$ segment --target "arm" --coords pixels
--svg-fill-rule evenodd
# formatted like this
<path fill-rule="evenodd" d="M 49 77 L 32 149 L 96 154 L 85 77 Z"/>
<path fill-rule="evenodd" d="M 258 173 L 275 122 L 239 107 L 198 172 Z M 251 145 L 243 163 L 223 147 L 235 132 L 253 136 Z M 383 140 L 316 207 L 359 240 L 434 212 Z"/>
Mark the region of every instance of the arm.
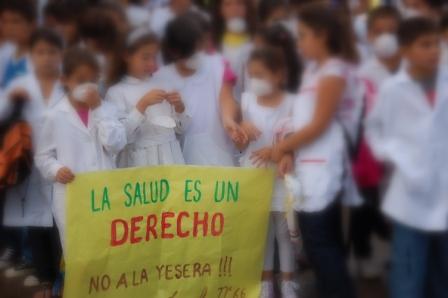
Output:
<path fill-rule="evenodd" d="M 118 120 L 116 109 L 109 103 L 105 102 L 91 112 L 92 120 L 97 128 L 99 140 L 104 149 L 110 153 L 115 154 L 119 153 L 127 144 L 126 132 L 125 128 L 122 123 Z"/>
<path fill-rule="evenodd" d="M 315 111 L 311 121 L 304 127 L 300 130 L 292 134 L 277 145 L 279 152 L 292 152 L 314 141 L 322 135 L 326 131 L 336 115 L 338 107 L 345 89 L 345 81 L 342 77 L 330 76 L 322 79 L 318 86 Z"/>
<path fill-rule="evenodd" d="M 233 96 L 233 92 L 232 87 L 229 83 L 224 82 L 221 89 L 220 94 L 219 101 L 221 114 L 221 118 L 223 126 L 229 136 L 234 142 L 240 139 L 244 140 L 245 138 L 244 134 L 239 127 L 238 123 L 241 119 L 241 112 L 239 107 Z"/>

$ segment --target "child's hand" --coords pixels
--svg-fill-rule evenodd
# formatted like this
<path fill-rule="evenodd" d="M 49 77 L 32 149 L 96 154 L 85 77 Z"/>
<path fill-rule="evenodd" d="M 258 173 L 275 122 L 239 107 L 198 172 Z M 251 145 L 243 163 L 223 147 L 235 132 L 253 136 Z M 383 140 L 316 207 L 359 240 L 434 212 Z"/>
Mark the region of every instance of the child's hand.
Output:
<path fill-rule="evenodd" d="M 281 161 L 282 157 L 286 154 L 281 148 L 281 146 L 277 145 L 275 145 L 272 149 L 271 157 L 272 161 L 276 162 L 277 163 Z"/>
<path fill-rule="evenodd" d="M 173 92 L 171 93 L 167 93 L 166 95 L 166 99 L 174 108 L 177 114 L 178 113 L 183 113 L 185 110 L 185 106 L 183 101 L 182 100 L 181 95 L 177 92 Z"/>
<path fill-rule="evenodd" d="M 75 175 L 73 173 L 69 168 L 65 167 L 59 169 L 56 175 L 56 181 L 62 184 L 67 184 L 71 182 L 75 179 Z"/>
<path fill-rule="evenodd" d="M 89 88 L 86 92 L 85 103 L 89 108 L 89 109 L 93 110 L 97 108 L 101 105 L 101 98 L 99 94 L 98 90 L 97 90 L 93 88 Z"/>
<path fill-rule="evenodd" d="M 235 144 L 238 144 L 245 143 L 249 140 L 247 136 L 240 126 L 234 119 L 230 118 L 223 118 L 222 122 L 223 122 L 224 129 L 226 130 L 227 134 Z"/>
<path fill-rule="evenodd" d="M 280 177 L 284 177 L 286 174 L 290 173 L 293 169 L 293 158 L 292 154 L 285 154 L 281 159 L 278 164 L 277 169 L 278 173 Z"/>
<path fill-rule="evenodd" d="M 247 136 L 249 140 L 249 141 L 253 141 L 257 140 L 260 136 L 261 135 L 261 131 L 252 123 L 247 121 L 244 121 L 240 124 L 241 128 Z"/>
<path fill-rule="evenodd" d="M 260 167 L 266 165 L 271 161 L 272 148 L 270 147 L 265 147 L 252 153 L 250 158 L 252 162 L 256 167 Z"/>
<path fill-rule="evenodd" d="M 139 111 L 143 114 L 144 114 L 147 108 L 151 105 L 157 104 L 162 102 L 166 97 L 166 92 L 162 90 L 158 89 L 154 89 L 144 95 L 139 101 L 136 106 Z"/>

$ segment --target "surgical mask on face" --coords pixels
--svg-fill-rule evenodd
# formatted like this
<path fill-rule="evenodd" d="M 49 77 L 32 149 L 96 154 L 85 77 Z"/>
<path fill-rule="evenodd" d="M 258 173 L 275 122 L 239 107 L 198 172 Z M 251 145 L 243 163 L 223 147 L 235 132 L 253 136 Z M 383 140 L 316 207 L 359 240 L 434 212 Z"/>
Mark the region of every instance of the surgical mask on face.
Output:
<path fill-rule="evenodd" d="M 384 33 L 379 36 L 374 40 L 373 45 L 373 50 L 376 56 L 379 58 L 385 59 L 390 58 L 396 55 L 399 49 L 398 41 L 396 36 L 393 34 L 388 33 Z"/>
<path fill-rule="evenodd" d="M 288 19 L 282 19 L 275 22 L 275 24 L 278 24 L 282 26 L 287 30 L 288 30 L 291 35 L 296 38 L 298 36 L 297 27 L 297 22 L 295 19 L 291 18 L 286 18 Z"/>
<path fill-rule="evenodd" d="M 106 66 L 107 62 L 107 60 L 105 56 L 106 55 L 100 54 L 96 54 L 95 57 L 96 60 L 101 71 L 101 72 L 105 71 Z"/>
<path fill-rule="evenodd" d="M 89 91 L 99 91 L 99 87 L 98 84 L 97 84 L 89 82 L 88 83 L 84 83 L 77 86 L 71 92 L 73 99 L 79 102 L 85 102 L 87 95 Z"/>
<path fill-rule="evenodd" d="M 198 52 L 186 60 L 185 65 L 188 69 L 196 71 L 197 70 L 202 66 L 203 60 L 203 54 L 204 53 Z"/>
<path fill-rule="evenodd" d="M 248 91 L 252 93 L 257 96 L 265 96 L 271 94 L 273 90 L 273 87 L 271 83 L 263 79 L 251 78 L 249 81 L 248 87 Z"/>
<path fill-rule="evenodd" d="M 227 30 L 233 33 L 244 33 L 246 30 L 246 23 L 245 19 L 239 17 L 235 17 L 228 20 L 227 19 L 226 26 Z"/>
<path fill-rule="evenodd" d="M 401 10 L 401 12 L 402 16 L 406 19 L 416 17 L 418 17 L 422 15 L 420 11 L 416 9 L 407 7 L 403 7 Z"/>

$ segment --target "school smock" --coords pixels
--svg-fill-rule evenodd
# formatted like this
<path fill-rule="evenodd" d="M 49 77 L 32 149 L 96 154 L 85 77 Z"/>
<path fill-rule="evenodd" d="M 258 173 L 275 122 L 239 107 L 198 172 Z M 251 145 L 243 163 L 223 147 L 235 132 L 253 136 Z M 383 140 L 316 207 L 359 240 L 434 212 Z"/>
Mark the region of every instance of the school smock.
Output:
<path fill-rule="evenodd" d="M 317 139 L 311 143 L 295 151 L 295 173 L 302 187 L 302 199 L 297 201 L 294 207 L 297 211 L 314 212 L 321 211 L 334 201 L 343 188 L 343 180 L 346 169 L 346 146 L 342 127 L 336 115 L 323 134 Z M 335 59 L 331 59 L 319 68 L 313 64 L 309 64 L 304 75 L 302 85 L 293 106 L 292 121 L 294 131 L 298 131 L 307 125 L 311 121 L 314 116 L 317 98 L 317 90 L 319 82 L 324 76 L 332 76 L 345 77 L 345 65 L 342 61 Z"/>
<path fill-rule="evenodd" d="M 33 164 L 30 176 L 20 184 L 8 189 L 6 193 L 3 221 L 4 226 L 22 226 L 49 227 L 53 226 L 53 218 L 51 210 L 51 204 L 52 196 L 51 192 L 52 186 L 51 182 L 45 180 Z M 54 86 L 49 99 L 45 100 L 40 86 L 34 74 L 30 73 L 11 82 L 11 83 L 0 103 L 0 115 L 1 119 L 11 111 L 13 105 L 9 98 L 10 93 L 14 90 L 18 88 L 24 89 L 28 94 L 29 98 L 23 109 L 23 119 L 32 127 L 32 139 L 34 150 L 40 133 L 43 126 L 43 121 L 46 110 L 52 107 L 60 101 L 64 95 L 62 85 L 57 81 Z"/>
<path fill-rule="evenodd" d="M 260 137 L 256 140 L 249 143 L 248 147 L 244 151 L 240 159 L 240 165 L 243 167 L 255 167 L 250 158 L 253 152 L 268 146 L 272 146 L 275 142 L 276 133 L 275 129 L 278 125 L 279 122 L 289 118 L 295 97 L 294 95 L 289 94 L 285 94 L 281 103 L 275 107 L 270 107 L 262 106 L 257 103 L 257 98 L 254 94 L 245 92 L 242 97 L 241 104 L 243 121 L 247 121 L 253 124 L 261 133 Z M 276 177 L 273 193 L 271 207 L 271 211 L 285 211 L 285 206 L 287 195 L 283 178 Z M 274 169 L 276 168 L 275 163 L 270 163 L 267 167 Z"/>
<path fill-rule="evenodd" d="M 46 113 L 44 124 L 39 139 L 35 161 L 38 168 L 44 177 L 53 182 L 53 193 L 52 210 L 64 247 L 65 239 L 65 185 L 55 182 L 56 173 L 63 167 L 68 167 L 75 175 L 78 173 L 114 169 L 114 155 L 122 150 L 126 144 L 126 134 L 125 129 L 119 121 L 114 108 L 109 102 L 103 102 L 97 109 L 89 111 L 88 127 L 83 123 L 80 117 L 67 98 L 65 97 Z"/>
<path fill-rule="evenodd" d="M 130 76 L 126 76 L 117 84 L 111 87 L 106 95 L 106 100 L 112 102 L 117 109 L 119 119 L 126 129 L 128 146 L 119 154 L 118 161 L 118 167 L 127 167 L 148 166 L 168 164 L 184 164 L 184 160 L 180 144 L 176 136 L 176 132 L 180 134 L 183 133 L 189 122 L 189 118 L 185 113 L 179 114 L 172 109 L 172 117 L 176 122 L 176 128 L 166 128 L 152 124 L 148 111 L 151 107 L 143 114 L 137 110 L 136 106 L 140 99 L 147 93 L 154 89 L 163 89 L 163 85 L 160 86 L 153 84 L 151 79 L 141 80 Z M 166 101 L 164 104 L 169 105 Z"/>
<path fill-rule="evenodd" d="M 186 164 L 212 166 L 234 166 L 233 147 L 222 125 L 221 118 L 219 101 L 224 72 L 224 64 L 220 55 L 204 55 L 200 68 L 192 75 L 188 77 L 184 77 L 179 74 L 174 64 L 167 65 L 159 70 L 154 76 L 155 82 L 165 82 L 167 88 L 178 91 L 181 95 L 186 108 L 186 114 L 190 116 L 191 120 L 188 127 L 182 136 L 181 141 L 183 153 Z"/>
<path fill-rule="evenodd" d="M 446 231 L 448 227 L 448 199 L 446 166 L 447 162 L 446 154 L 448 146 L 445 141 L 448 115 L 448 73 L 446 69 L 440 70 L 436 82 L 436 103 L 432 107 L 420 84 L 412 79 L 405 68 L 383 84 L 380 90 L 376 103 L 366 122 L 366 137 L 376 157 L 393 165 L 392 176 L 382 206 L 382 210 L 386 215 L 399 223 L 425 231 Z"/>

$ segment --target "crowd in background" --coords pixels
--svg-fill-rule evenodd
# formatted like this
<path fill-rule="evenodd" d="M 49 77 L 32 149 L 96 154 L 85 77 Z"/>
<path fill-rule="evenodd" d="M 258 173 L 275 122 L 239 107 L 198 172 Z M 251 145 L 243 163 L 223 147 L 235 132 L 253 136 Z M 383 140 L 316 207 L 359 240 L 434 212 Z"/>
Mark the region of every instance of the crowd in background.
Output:
<path fill-rule="evenodd" d="M 357 298 L 353 277 L 375 278 L 387 275 L 390 298 L 448 298 L 448 139 L 444 131 L 448 126 L 448 5 L 445 0 L 222 0 L 127 0 L 105 1 L 67 0 L 1 0 L 0 5 L 0 219 L 0 273 L 7 278 L 24 276 L 24 287 L 40 287 L 35 298 L 59 296 L 63 291 L 66 218 L 65 188 L 79 173 L 120 168 L 183 164 L 204 166 L 267 167 L 276 170 L 261 284 L 260 298 L 279 297 L 302 297 L 300 271 L 309 266 L 314 273 L 319 297 Z M 390 255 L 382 256 L 377 252 L 390 245 Z"/>

